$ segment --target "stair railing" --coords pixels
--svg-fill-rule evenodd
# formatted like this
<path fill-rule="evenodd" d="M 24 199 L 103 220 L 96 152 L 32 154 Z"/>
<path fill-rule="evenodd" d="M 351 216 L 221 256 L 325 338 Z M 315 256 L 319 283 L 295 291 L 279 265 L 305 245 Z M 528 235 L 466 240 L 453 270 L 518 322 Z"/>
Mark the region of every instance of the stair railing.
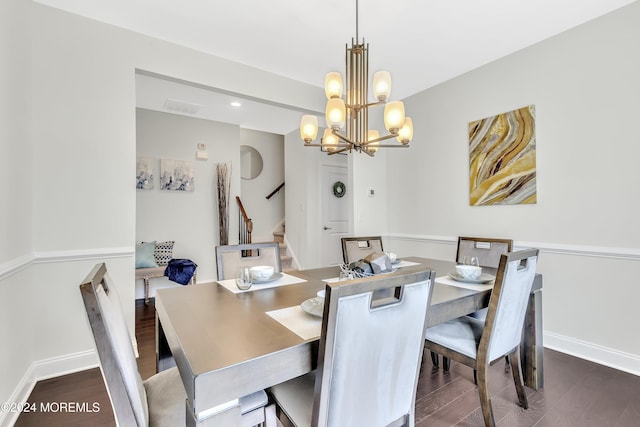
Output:
<path fill-rule="evenodd" d="M 243 244 L 252 243 L 252 240 L 251 236 L 253 228 L 253 223 L 251 218 L 249 218 L 243 205 L 241 201 L 240 197 L 236 196 L 236 200 L 238 204 L 239 208 L 239 244 Z M 243 254 L 243 256 L 251 256 L 251 254 Z"/>
<path fill-rule="evenodd" d="M 282 183 L 268 195 L 265 198 L 268 200 L 281 190 L 285 185 L 285 182 Z"/>

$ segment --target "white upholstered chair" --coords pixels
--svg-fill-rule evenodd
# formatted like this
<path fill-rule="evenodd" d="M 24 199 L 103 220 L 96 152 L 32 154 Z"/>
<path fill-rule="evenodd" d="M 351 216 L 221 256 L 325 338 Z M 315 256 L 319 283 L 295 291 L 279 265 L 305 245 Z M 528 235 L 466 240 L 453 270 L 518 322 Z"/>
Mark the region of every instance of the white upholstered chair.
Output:
<path fill-rule="evenodd" d="M 216 246 L 217 278 L 221 280 L 236 278 L 241 267 L 249 267 L 263 265 L 273 266 L 275 274 L 281 272 L 280 248 L 278 242 L 266 242 L 264 243 L 257 243 L 233 245 Z"/>
<path fill-rule="evenodd" d="M 109 394 L 118 425 L 123 426 L 179 427 L 186 425 L 186 393 L 176 367 L 161 372 L 143 381 L 138 370 L 132 344 L 116 288 L 106 270 L 105 264 L 101 263 L 96 265 L 81 284 L 80 289 L 98 353 L 101 369 Z M 243 427 L 263 423 L 265 419 L 264 408 L 267 403 L 267 396 L 263 390 L 240 399 Z"/>
<path fill-rule="evenodd" d="M 372 236 L 370 237 L 347 237 L 341 239 L 344 263 L 348 264 L 365 258 L 368 255 L 375 252 L 383 252 L 382 239 L 380 236 Z"/>
<path fill-rule="evenodd" d="M 416 389 L 424 344 L 424 333 L 435 273 L 431 271 L 415 271 L 411 273 L 376 276 L 327 284 L 318 358 L 318 367 L 315 371 L 271 388 L 270 391 L 280 411 L 281 418 L 297 427 L 310 426 L 413 426 Z M 378 300 L 375 295 L 388 295 Z"/>
<path fill-rule="evenodd" d="M 488 365 L 506 355 L 510 356 L 514 381 L 520 404 L 526 410 L 528 403 L 524 388 L 520 363 L 520 348 L 523 327 L 527 306 L 535 275 L 538 255 L 538 249 L 530 249 L 502 255 L 491 296 L 485 321 L 467 316 L 461 317 L 427 329 L 425 345 L 427 349 L 437 352 L 445 357 L 467 365 L 477 371 L 477 383 L 484 420 L 487 426 L 495 426 L 487 382 Z"/>
<path fill-rule="evenodd" d="M 499 266 L 501 255 L 512 251 L 513 243 L 512 239 L 489 238 L 481 237 L 459 237 L 457 246 L 456 263 L 461 264 L 466 257 L 476 257 L 479 262 L 479 266 L 497 269 Z M 482 309 L 468 315 L 482 320 L 486 317 L 487 309 Z M 431 351 L 431 358 L 434 366 L 438 366 L 438 355 Z M 449 371 L 449 360 L 443 358 L 443 366 L 445 371 Z"/>

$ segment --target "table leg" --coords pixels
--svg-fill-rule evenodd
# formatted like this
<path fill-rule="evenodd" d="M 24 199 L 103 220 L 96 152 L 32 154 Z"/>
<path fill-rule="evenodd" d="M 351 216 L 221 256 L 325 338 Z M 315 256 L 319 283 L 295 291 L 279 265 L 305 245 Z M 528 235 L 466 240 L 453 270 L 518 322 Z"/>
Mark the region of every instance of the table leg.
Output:
<path fill-rule="evenodd" d="M 145 291 L 145 304 L 148 305 L 149 303 L 150 284 L 150 280 L 149 277 L 146 276 L 143 278 Z"/>
<path fill-rule="evenodd" d="M 523 335 L 523 340 L 521 348 L 522 366 L 525 385 L 536 390 L 543 388 L 544 384 L 543 353 L 543 336 L 542 313 L 542 287 L 540 283 L 537 287 L 534 282 L 534 291 L 530 294 L 524 326 Z M 541 276 L 536 276 L 536 280 L 542 280 Z"/>

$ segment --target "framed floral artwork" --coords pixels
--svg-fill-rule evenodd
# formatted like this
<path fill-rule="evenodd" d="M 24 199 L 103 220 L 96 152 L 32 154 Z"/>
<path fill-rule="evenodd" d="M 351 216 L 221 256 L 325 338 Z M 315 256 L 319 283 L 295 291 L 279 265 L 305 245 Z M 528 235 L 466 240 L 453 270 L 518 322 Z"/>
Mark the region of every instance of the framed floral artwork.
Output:
<path fill-rule="evenodd" d="M 160 162 L 160 189 L 168 191 L 194 191 L 194 162 L 190 161 L 163 159 Z"/>
<path fill-rule="evenodd" d="M 154 173 L 155 159 L 148 158 L 144 157 L 138 157 L 136 161 L 136 188 L 142 190 L 150 190 L 154 189 Z"/>

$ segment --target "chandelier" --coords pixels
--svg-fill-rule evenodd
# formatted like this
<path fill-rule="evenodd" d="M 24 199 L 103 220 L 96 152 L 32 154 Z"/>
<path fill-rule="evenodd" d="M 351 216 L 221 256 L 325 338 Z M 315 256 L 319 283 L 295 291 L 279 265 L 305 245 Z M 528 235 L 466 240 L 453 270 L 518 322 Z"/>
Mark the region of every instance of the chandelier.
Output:
<path fill-rule="evenodd" d="M 326 128 L 320 144 L 311 143 L 316 139 L 318 131 L 317 117 L 313 115 L 304 115 L 301 120 L 300 129 L 301 136 L 306 146 L 319 146 L 325 149 L 329 155 L 344 152 L 356 151 L 373 156 L 379 148 L 398 147 L 407 147 L 413 136 L 413 125 L 410 117 L 405 117 L 404 104 L 400 101 L 387 102 L 391 87 L 391 77 L 389 71 L 379 71 L 374 74 L 372 85 L 375 101 L 369 103 L 368 90 L 368 44 L 358 42 L 358 0 L 356 0 L 356 38 L 352 38 L 351 47 L 346 47 L 346 97 L 343 101 L 343 82 L 339 72 L 329 72 L 325 78 L 325 93 L 328 99 L 325 111 Z M 381 136 L 377 130 L 369 130 L 368 125 L 369 107 L 384 106 L 384 123 L 388 134 Z M 379 143 L 393 138 L 400 144 L 381 144 Z"/>

